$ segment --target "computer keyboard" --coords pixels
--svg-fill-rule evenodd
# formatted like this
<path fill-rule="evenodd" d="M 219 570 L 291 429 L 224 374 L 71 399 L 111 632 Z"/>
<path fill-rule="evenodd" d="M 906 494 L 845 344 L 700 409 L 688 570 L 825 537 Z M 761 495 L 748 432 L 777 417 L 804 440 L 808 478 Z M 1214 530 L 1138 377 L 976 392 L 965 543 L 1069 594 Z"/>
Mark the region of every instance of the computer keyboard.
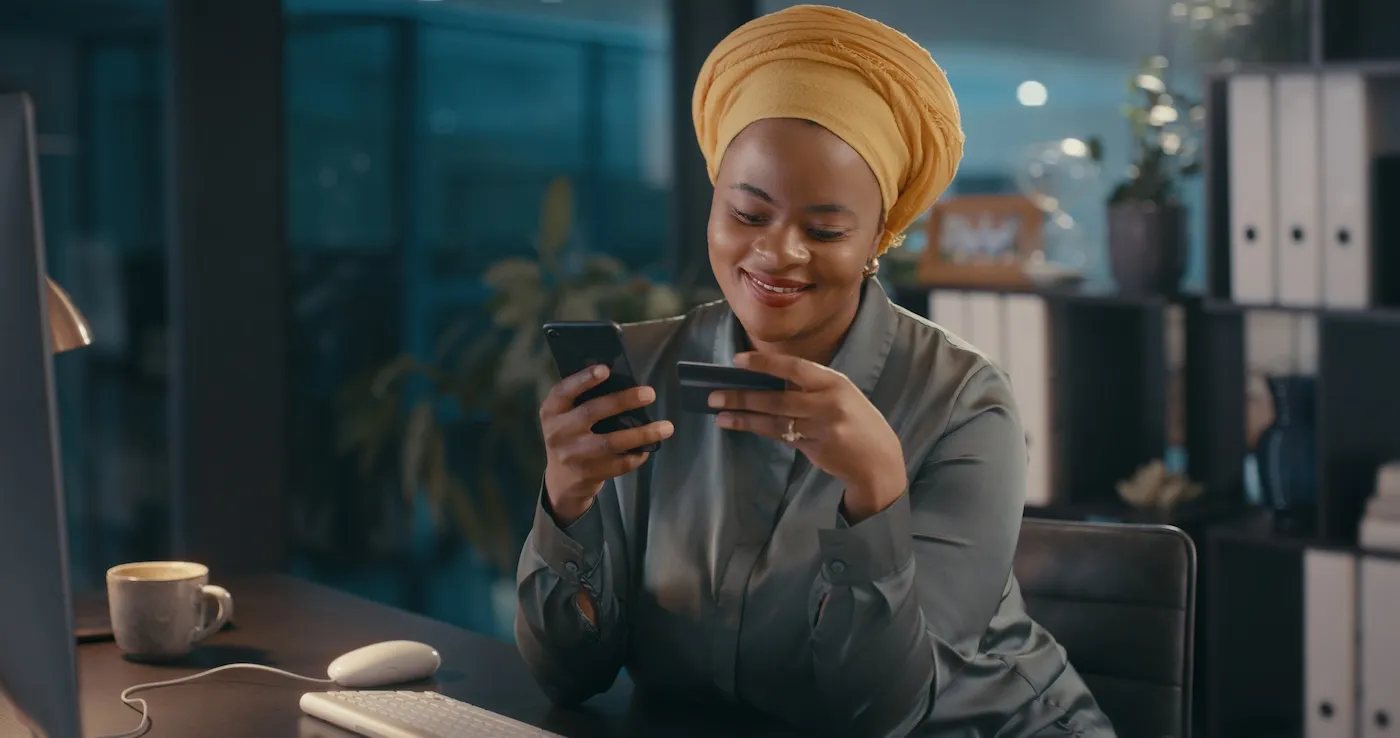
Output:
<path fill-rule="evenodd" d="M 563 738 L 557 735 L 435 692 L 423 691 L 396 691 L 348 690 L 344 691 L 310 692 L 303 695 L 300 702 L 301 709 L 308 714 L 363 736 L 380 738 Z"/>

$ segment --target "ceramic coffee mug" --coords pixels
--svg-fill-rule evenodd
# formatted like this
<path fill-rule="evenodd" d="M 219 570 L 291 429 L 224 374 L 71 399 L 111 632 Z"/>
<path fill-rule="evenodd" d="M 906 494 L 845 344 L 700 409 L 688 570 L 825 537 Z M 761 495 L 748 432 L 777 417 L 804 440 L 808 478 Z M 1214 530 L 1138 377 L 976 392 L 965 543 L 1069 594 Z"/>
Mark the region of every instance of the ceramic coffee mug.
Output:
<path fill-rule="evenodd" d="M 221 628 L 232 617 L 233 605 L 231 595 L 224 588 L 208 584 L 208 567 L 192 562 L 169 561 L 128 563 L 109 569 L 106 576 L 111 620 L 117 646 L 129 657 L 142 660 L 163 660 L 179 658 L 189 653 L 195 644 Z"/>

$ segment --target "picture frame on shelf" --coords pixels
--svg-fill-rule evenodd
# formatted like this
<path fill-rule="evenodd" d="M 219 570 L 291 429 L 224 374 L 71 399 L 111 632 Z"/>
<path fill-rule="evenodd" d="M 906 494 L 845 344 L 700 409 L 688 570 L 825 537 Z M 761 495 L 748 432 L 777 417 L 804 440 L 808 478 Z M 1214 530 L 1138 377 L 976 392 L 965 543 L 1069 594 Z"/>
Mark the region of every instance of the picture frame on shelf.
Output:
<path fill-rule="evenodd" d="M 926 219 L 926 244 L 917 272 L 918 280 L 925 285 L 952 287 L 985 287 L 1001 289 L 1031 289 L 1034 285 L 1023 267 L 1044 252 L 1044 214 L 1030 198 L 1021 195 L 997 194 L 960 196 L 936 203 Z"/>

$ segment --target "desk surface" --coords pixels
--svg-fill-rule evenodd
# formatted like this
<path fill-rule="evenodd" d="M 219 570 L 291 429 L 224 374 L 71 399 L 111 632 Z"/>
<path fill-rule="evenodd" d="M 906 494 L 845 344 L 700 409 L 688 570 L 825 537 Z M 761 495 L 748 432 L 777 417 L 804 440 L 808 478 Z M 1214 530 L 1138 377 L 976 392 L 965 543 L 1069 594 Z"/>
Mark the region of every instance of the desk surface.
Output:
<path fill-rule="evenodd" d="M 271 575 L 222 582 L 234 595 L 237 627 L 214 635 L 179 664 L 149 665 L 126 661 L 112 642 L 82 644 L 78 649 L 84 735 L 119 733 L 134 728 L 140 715 L 119 701 L 119 692 L 132 685 L 180 677 L 226 663 L 255 662 L 314 677 L 323 677 L 328 663 L 338 655 L 369 643 L 397 639 L 417 640 L 435 646 L 443 657 L 443 666 L 433 681 L 408 687 L 430 689 L 572 738 L 651 736 L 778 736 L 792 733 L 750 716 L 634 700 L 630 683 L 622 675 L 612 690 L 571 711 L 553 708 L 538 689 L 513 646 L 468 631 L 293 578 Z M 347 738 L 351 735 L 302 714 L 297 701 L 305 691 L 329 688 L 250 670 L 233 670 L 185 684 L 144 692 L 153 721 L 150 738 L 247 738 Z"/>

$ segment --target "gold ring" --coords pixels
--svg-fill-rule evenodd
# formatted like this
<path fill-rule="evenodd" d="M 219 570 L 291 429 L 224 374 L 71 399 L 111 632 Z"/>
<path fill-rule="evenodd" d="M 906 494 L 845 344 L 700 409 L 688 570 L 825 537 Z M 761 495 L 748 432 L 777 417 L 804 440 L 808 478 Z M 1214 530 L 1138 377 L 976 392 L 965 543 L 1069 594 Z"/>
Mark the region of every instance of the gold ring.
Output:
<path fill-rule="evenodd" d="M 796 418 L 789 418 L 785 432 L 781 436 L 782 440 L 789 444 L 793 444 L 806 438 L 806 437 L 795 429 Z"/>

